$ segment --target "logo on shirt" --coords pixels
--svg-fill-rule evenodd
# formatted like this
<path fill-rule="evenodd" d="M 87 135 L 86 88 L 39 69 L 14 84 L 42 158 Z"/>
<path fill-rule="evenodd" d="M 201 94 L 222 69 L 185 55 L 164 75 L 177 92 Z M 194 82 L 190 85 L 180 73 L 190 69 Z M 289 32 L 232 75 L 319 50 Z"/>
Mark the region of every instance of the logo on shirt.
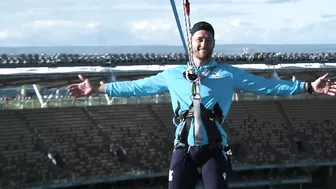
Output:
<path fill-rule="evenodd" d="M 220 78 L 221 76 L 221 74 L 217 72 L 214 73 L 210 76 L 213 78 Z"/>
<path fill-rule="evenodd" d="M 226 175 L 225 171 L 222 175 L 224 179 L 225 181 L 226 179 Z"/>
<path fill-rule="evenodd" d="M 173 179 L 173 173 L 174 171 L 173 170 L 169 170 L 169 181 L 172 181 Z"/>

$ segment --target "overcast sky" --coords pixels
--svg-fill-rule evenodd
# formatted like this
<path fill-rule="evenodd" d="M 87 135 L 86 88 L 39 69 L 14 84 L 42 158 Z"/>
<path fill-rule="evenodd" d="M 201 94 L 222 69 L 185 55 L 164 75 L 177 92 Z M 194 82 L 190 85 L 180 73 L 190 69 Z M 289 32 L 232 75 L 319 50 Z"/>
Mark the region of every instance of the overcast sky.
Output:
<path fill-rule="evenodd" d="M 181 45 L 181 41 L 179 36 L 169 0 L 54 0 L 50 1 L 44 0 L 4 0 L 0 5 L 1 14 L 0 21 L 0 46 L 65 45 Z M 271 44 L 297 44 L 336 43 L 336 0 L 206 0 L 190 0 L 191 6 L 191 23 L 203 20 L 212 23 L 215 28 L 217 44 L 248 43 Z M 175 0 L 179 13 L 180 18 L 184 30 L 184 20 L 182 10 L 182 0 Z"/>

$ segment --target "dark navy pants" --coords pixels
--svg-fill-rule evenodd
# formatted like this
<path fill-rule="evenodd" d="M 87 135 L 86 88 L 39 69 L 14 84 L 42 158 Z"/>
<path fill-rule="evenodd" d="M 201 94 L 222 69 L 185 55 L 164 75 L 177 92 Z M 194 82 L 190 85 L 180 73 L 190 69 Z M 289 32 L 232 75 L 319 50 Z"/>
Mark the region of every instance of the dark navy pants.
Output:
<path fill-rule="evenodd" d="M 172 156 L 170 165 L 169 176 L 169 189 L 194 189 L 200 179 L 204 182 L 203 183 L 205 189 L 228 189 L 228 182 L 229 164 L 224 153 L 221 149 L 214 149 L 210 150 L 209 148 L 205 147 L 191 146 L 189 151 L 181 148 L 174 150 Z M 201 169 L 199 173 L 199 168 Z"/>

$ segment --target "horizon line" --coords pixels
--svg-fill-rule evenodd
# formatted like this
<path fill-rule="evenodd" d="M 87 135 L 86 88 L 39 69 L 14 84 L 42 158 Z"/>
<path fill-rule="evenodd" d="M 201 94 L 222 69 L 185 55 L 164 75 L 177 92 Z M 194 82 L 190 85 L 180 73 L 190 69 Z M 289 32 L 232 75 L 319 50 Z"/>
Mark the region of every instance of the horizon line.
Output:
<path fill-rule="evenodd" d="M 16 45 L 10 46 L 0 46 L 0 48 L 13 48 L 32 47 L 78 47 L 155 47 L 159 46 L 168 47 L 179 47 L 183 48 L 183 45 L 174 45 L 154 44 L 149 44 L 147 45 L 44 45 L 24 45 L 20 46 Z M 276 46 L 292 46 L 303 45 L 308 46 L 327 45 L 336 45 L 336 43 L 296 43 L 290 44 L 292 43 L 287 44 L 269 43 L 265 44 L 261 43 L 232 43 L 228 44 L 216 44 L 216 46 L 228 46 L 247 45 L 258 45 L 267 46 L 271 45 Z"/>

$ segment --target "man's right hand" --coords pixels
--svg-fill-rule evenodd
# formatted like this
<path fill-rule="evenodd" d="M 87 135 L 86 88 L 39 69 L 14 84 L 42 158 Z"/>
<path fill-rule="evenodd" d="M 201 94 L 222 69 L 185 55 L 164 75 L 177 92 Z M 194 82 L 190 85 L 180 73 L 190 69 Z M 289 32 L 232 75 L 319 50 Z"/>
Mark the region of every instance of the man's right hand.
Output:
<path fill-rule="evenodd" d="M 79 79 L 83 82 L 80 83 L 72 84 L 68 86 L 68 89 L 70 96 L 77 98 L 80 97 L 89 96 L 96 92 L 99 92 L 99 86 L 93 86 L 93 84 L 87 79 L 82 76 L 83 75 L 78 75 Z"/>

